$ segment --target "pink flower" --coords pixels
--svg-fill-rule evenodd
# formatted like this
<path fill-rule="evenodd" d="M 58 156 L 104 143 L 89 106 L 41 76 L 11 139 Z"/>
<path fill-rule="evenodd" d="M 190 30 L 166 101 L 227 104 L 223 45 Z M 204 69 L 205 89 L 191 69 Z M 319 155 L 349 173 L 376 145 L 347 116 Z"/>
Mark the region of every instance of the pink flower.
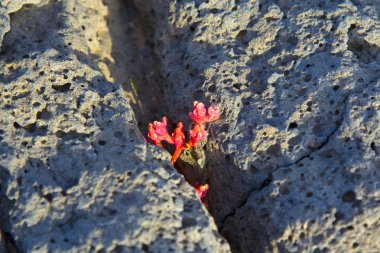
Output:
<path fill-rule="evenodd" d="M 195 148 L 198 143 L 199 142 L 207 137 L 208 133 L 205 130 L 203 125 L 196 124 L 192 130 L 190 130 L 190 134 L 191 138 L 190 141 L 190 145 Z"/>
<path fill-rule="evenodd" d="M 206 206 L 205 199 L 206 198 L 208 194 L 210 189 L 208 184 L 203 184 L 205 185 L 195 185 L 196 191 L 202 203 L 204 203 Z"/>
<path fill-rule="evenodd" d="M 210 106 L 207 111 L 206 108 L 204 104 L 200 102 L 196 101 L 194 103 L 194 109 L 193 111 L 189 113 L 191 120 L 197 124 L 201 124 L 206 122 L 210 122 L 218 119 L 220 115 L 219 113 L 219 109 L 215 106 Z"/>
<path fill-rule="evenodd" d="M 168 134 L 167 129 L 167 118 L 163 116 L 162 121 L 163 122 L 155 121 L 152 123 L 149 124 L 148 136 L 152 141 L 155 144 L 161 146 L 161 141 L 166 141 L 171 144 L 173 144 L 174 143 L 170 135 Z"/>
<path fill-rule="evenodd" d="M 217 120 L 219 117 L 220 116 L 218 107 L 214 106 L 210 106 L 208 109 L 208 117 L 207 122 L 209 122 Z"/>
<path fill-rule="evenodd" d="M 203 123 L 206 117 L 206 109 L 204 104 L 200 102 L 196 101 L 194 103 L 194 109 L 189 115 L 192 121 L 193 121 L 196 123 Z"/>
<path fill-rule="evenodd" d="M 183 128 L 183 124 L 182 122 L 178 122 L 177 126 L 174 131 L 172 135 L 172 138 L 177 149 L 178 148 L 183 147 L 183 144 L 185 140 L 185 136 Z"/>

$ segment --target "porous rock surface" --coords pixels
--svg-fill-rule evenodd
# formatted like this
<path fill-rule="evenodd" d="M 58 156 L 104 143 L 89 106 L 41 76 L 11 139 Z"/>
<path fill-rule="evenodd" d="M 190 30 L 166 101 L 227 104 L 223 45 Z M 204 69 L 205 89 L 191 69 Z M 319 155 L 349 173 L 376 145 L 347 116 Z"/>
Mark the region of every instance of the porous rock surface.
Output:
<path fill-rule="evenodd" d="M 0 217 L 1 224 L 0 252 L 229 252 L 229 247 L 217 233 L 212 219 L 196 196 L 195 191 L 170 164 L 170 156 L 160 149 L 146 143 L 138 128 L 126 93 L 119 84 L 111 83 L 105 75 L 107 68 L 101 61 L 111 59 L 109 47 L 100 45 L 111 45 L 106 25 L 107 7 L 100 1 L 71 1 L 5 0 L 0 3 L 0 44 L 2 49 L 0 57 Z"/>
<path fill-rule="evenodd" d="M 222 109 L 223 115 L 218 122 L 210 126 L 207 144 L 193 153 L 183 155 L 181 168 L 190 182 L 203 178 L 209 182 L 211 190 L 208 200 L 209 210 L 216 220 L 220 233 L 226 237 L 234 252 L 380 252 L 380 129 L 379 125 L 380 91 L 380 2 L 373 0 L 332 1 L 210 0 L 163 0 L 158 4 L 152 0 L 134 0 L 144 20 L 154 29 L 155 51 L 159 59 L 162 76 L 166 77 L 165 100 L 172 105 L 168 116 L 185 121 L 194 100 L 213 102 Z M 189 167 L 197 167 L 198 175 L 190 171 Z"/>
<path fill-rule="evenodd" d="M 146 131 L 146 123 L 166 113 L 173 122 L 181 119 L 188 126 L 188 115 L 194 99 L 218 105 L 222 111 L 222 118 L 208 127 L 209 137 L 201 147 L 183 154 L 176 166 L 190 183 L 208 182 L 211 190 L 207 198 L 208 208 L 215 220 L 219 231 L 228 241 L 233 252 L 380 252 L 380 160 L 379 156 L 380 58 L 380 4 L 377 0 L 327 1 L 216 0 L 52 1 L 12 1 L 1 2 L 0 43 L 3 49 L 0 58 L 1 134 L 0 158 L 1 198 L 1 227 L 0 248 L 13 249 L 15 245 L 25 251 L 157 251 L 224 252 L 228 247 L 215 235 L 212 225 L 190 187 L 170 168 L 167 154 L 144 143 L 134 118 L 135 114 L 141 130 Z M 112 81 L 122 83 L 123 89 Z"/>

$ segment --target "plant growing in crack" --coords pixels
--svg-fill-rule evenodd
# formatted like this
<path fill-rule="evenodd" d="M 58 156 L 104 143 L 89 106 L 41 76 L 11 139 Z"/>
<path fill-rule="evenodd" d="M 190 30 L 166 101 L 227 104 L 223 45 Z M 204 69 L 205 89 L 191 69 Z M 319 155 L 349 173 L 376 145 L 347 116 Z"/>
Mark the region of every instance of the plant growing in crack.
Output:
<path fill-rule="evenodd" d="M 205 129 L 205 124 L 217 120 L 220 116 L 219 110 L 217 106 L 212 105 L 206 109 L 205 105 L 201 102 L 195 101 L 193 111 L 189 113 L 189 117 L 193 122 L 193 126 L 189 132 L 190 140 L 186 141 L 184 127 L 182 122 L 178 122 L 176 127 L 171 135 L 168 133 L 167 126 L 167 118 L 163 116 L 162 121 L 155 121 L 149 124 L 148 131 L 148 136 L 155 145 L 164 148 L 162 142 L 164 141 L 175 146 L 175 150 L 171 159 L 173 166 L 180 156 L 183 150 L 188 150 L 197 146 L 199 143 L 209 135 Z M 203 204 L 209 190 L 209 184 L 200 185 L 200 184 L 195 186 L 196 190 Z"/>

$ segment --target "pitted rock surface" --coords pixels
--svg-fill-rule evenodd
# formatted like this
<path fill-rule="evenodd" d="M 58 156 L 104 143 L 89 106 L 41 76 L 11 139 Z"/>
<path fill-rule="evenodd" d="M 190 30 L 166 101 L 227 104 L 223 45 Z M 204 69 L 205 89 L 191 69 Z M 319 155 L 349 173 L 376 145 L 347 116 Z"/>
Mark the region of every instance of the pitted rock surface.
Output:
<path fill-rule="evenodd" d="M 208 142 L 203 148 L 207 162 L 197 165 L 198 173 L 208 179 L 210 186 L 209 207 L 222 235 L 228 239 L 234 252 L 380 252 L 380 165 L 379 150 L 380 130 L 379 126 L 380 92 L 380 1 L 289 1 L 251 0 L 237 1 L 221 0 L 199 1 L 190 0 L 174 1 L 135 1 L 135 4 L 143 16 L 155 30 L 156 52 L 160 60 L 162 76 L 166 76 L 165 102 L 174 106 L 170 108 L 170 117 L 186 121 L 187 114 L 191 109 L 191 101 L 198 100 L 216 104 L 222 108 L 223 114 L 219 122 L 210 126 Z M 186 166 L 196 166 L 196 162 L 188 162 L 189 158 L 185 154 L 183 170 L 190 171 Z M 186 177 L 195 180 L 191 171 Z"/>
<path fill-rule="evenodd" d="M 137 126 L 135 117 L 129 104 L 128 95 L 118 84 L 107 81 L 111 78 L 105 75 L 107 68 L 102 62 L 110 59 L 110 38 L 106 24 L 107 8 L 101 1 L 12 1 L 1 2 L 0 44 L 2 49 L 0 57 L 0 216 L 1 220 L 0 251 L 41 252 L 229 252 L 229 247 L 217 233 L 213 221 L 197 197 L 193 188 L 186 183 L 170 164 L 170 158 L 167 153 L 146 143 Z"/>
<path fill-rule="evenodd" d="M 0 2 L 0 91 L 1 103 L 0 130 L 1 225 L 0 248 L 12 249 L 16 246 L 25 251 L 110 252 L 169 252 L 223 252 L 229 250 L 213 229 L 213 223 L 206 215 L 190 186 L 170 167 L 168 154 L 145 143 L 139 130 L 146 132 L 146 123 L 166 114 L 173 123 L 180 119 L 187 125 L 193 100 L 216 104 L 223 111 L 220 120 L 208 126 L 209 137 L 199 148 L 184 153 L 176 166 L 190 183 L 208 182 L 211 190 L 207 199 L 208 209 L 215 220 L 219 231 L 228 241 L 233 252 L 380 252 L 380 160 L 379 156 L 380 60 L 380 3 L 375 0 L 294 1 L 250 0 L 177 0 L 93 1 L 11 1 Z"/>

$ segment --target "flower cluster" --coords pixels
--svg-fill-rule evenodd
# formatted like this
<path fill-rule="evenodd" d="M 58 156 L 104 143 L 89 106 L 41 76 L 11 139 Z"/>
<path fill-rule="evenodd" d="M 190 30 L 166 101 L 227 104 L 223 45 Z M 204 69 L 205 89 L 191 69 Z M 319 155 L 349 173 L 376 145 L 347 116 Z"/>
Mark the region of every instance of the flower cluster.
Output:
<path fill-rule="evenodd" d="M 182 122 L 178 122 L 176 127 L 171 135 L 168 133 L 167 126 L 167 118 L 163 116 L 162 121 L 155 121 L 149 124 L 148 136 L 154 144 L 158 146 L 163 147 L 162 142 L 165 141 L 170 144 L 175 145 L 175 150 L 172 156 L 171 161 L 173 165 L 179 157 L 181 153 L 184 149 L 188 150 L 192 147 L 196 147 L 199 143 L 201 141 L 206 138 L 208 134 L 206 130 L 204 124 L 210 122 L 214 121 L 218 119 L 220 115 L 218 107 L 214 106 L 213 105 L 206 109 L 205 105 L 201 102 L 195 101 L 193 111 L 189 113 L 189 117 L 194 123 L 192 128 L 189 133 L 190 135 L 190 140 L 186 141 L 184 127 Z M 204 200 L 209 190 L 209 184 L 203 185 L 197 185 L 196 188 L 197 192 L 203 203 L 205 203 Z"/>
<path fill-rule="evenodd" d="M 148 136 L 154 144 L 163 148 L 162 141 L 165 141 L 170 144 L 174 144 L 176 148 L 171 160 L 173 165 L 179 157 L 182 151 L 182 150 L 197 146 L 199 142 L 206 138 L 208 134 L 205 128 L 204 123 L 214 121 L 218 119 L 220 115 L 219 110 L 216 106 L 210 106 L 207 110 L 203 103 L 195 101 L 193 111 L 189 113 L 190 118 L 194 123 L 193 127 L 190 131 L 190 140 L 186 142 L 185 133 L 182 122 L 179 122 L 171 135 L 168 133 L 167 126 L 167 118 L 163 117 L 161 122 L 159 121 L 155 121 L 149 124 Z"/>

